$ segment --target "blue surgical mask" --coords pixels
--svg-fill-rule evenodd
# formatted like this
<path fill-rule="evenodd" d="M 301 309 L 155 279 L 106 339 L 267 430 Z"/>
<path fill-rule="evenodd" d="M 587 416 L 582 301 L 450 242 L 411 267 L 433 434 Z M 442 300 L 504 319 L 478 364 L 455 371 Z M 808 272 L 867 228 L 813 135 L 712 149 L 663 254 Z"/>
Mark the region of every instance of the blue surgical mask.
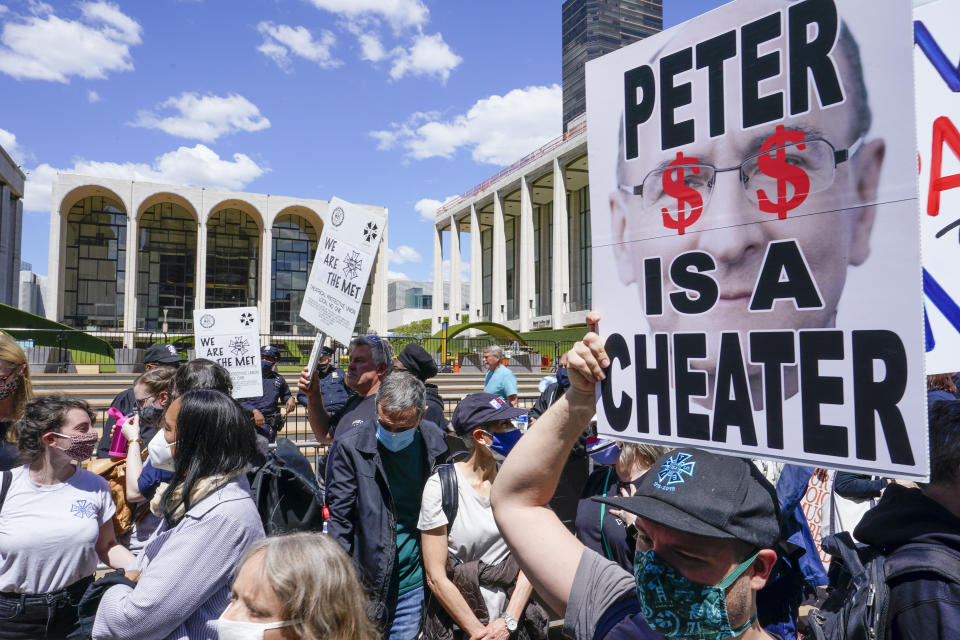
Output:
<path fill-rule="evenodd" d="M 638 597 L 644 617 L 654 630 L 668 637 L 680 640 L 716 640 L 739 637 L 756 621 L 756 613 L 743 625 L 734 630 L 729 620 L 725 598 L 725 590 L 751 566 L 759 551 L 738 566 L 716 586 L 703 585 L 689 580 L 665 562 L 652 550 L 635 552 L 634 570 Z"/>
<path fill-rule="evenodd" d="M 559 388 L 565 388 L 569 387 L 569 380 L 566 367 L 558 367 L 556 374 L 557 381 Z"/>
<path fill-rule="evenodd" d="M 393 432 L 386 430 L 378 421 L 377 426 L 377 438 L 380 443 L 391 452 L 397 452 L 406 448 L 412 444 L 416 434 L 416 428 L 412 428 L 401 432 Z"/>
<path fill-rule="evenodd" d="M 484 431 L 492 437 L 493 442 L 488 446 L 496 459 L 501 460 L 505 458 L 523 435 L 523 432 L 518 429 L 514 429 L 504 433 L 491 433 Z"/>
<path fill-rule="evenodd" d="M 592 448 L 596 451 L 591 451 L 590 443 L 588 441 L 588 451 L 590 451 L 590 456 L 594 463 L 600 465 L 612 465 L 617 463 L 622 448 L 614 441 L 606 439 L 600 439 Z"/>
<path fill-rule="evenodd" d="M 261 368 L 263 373 L 269 372 L 273 367 L 273 363 L 269 361 L 265 360 L 261 360 Z"/>

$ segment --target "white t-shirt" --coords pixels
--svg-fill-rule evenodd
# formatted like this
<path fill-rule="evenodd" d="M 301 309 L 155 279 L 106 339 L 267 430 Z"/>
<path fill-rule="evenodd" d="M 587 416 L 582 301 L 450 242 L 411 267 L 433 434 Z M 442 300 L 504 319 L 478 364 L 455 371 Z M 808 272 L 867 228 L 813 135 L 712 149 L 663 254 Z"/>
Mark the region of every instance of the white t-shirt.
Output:
<path fill-rule="evenodd" d="M 106 479 L 79 468 L 66 482 L 54 485 L 40 485 L 30 479 L 28 465 L 12 469 L 12 482 L 0 514 L 0 592 L 42 594 L 60 590 L 95 572 L 98 560 L 95 548 L 101 526 L 112 518 L 116 510 Z"/>
<path fill-rule="evenodd" d="M 457 474 L 459 503 L 456 517 L 452 526 L 448 528 L 448 550 L 464 562 L 479 560 L 487 564 L 496 564 L 506 559 L 509 554 L 509 550 L 495 522 L 489 498 L 476 492 L 462 474 L 458 464 L 453 464 Z M 449 523 L 442 509 L 442 492 L 439 474 L 435 472 L 427 481 L 423 489 L 421 509 L 418 526 L 421 531 L 431 530 Z M 504 589 L 493 590 L 480 586 L 481 591 L 491 620 L 499 618 L 507 606 L 508 598 Z"/>

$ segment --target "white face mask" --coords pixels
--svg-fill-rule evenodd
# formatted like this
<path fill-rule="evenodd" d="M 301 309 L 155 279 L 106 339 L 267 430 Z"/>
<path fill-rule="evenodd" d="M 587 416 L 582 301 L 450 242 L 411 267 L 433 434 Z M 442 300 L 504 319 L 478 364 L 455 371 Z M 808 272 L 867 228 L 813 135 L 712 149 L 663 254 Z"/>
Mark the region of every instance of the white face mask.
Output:
<path fill-rule="evenodd" d="M 222 616 L 217 620 L 218 634 L 219 640 L 263 640 L 264 636 L 266 630 L 280 628 L 290 626 L 295 623 L 287 621 L 264 623 L 257 623 L 226 620 Z"/>
<path fill-rule="evenodd" d="M 174 472 L 173 457 L 170 448 L 175 443 L 167 443 L 162 430 L 157 432 L 148 444 L 148 457 L 150 462 L 155 469 L 164 470 Z"/>

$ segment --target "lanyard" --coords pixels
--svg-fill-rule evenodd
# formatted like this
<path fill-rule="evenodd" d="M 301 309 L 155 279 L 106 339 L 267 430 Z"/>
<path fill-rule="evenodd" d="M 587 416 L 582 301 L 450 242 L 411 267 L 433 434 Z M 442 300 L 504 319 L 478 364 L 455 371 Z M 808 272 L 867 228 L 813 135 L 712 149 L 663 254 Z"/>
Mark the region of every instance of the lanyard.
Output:
<path fill-rule="evenodd" d="M 609 560 L 613 560 L 613 558 L 604 532 L 603 523 L 604 516 L 607 508 L 607 504 L 601 503 L 600 506 L 600 520 L 599 524 L 601 541 L 606 555 Z M 602 497 L 607 497 L 610 480 L 613 468 L 609 467 L 605 480 Z"/>

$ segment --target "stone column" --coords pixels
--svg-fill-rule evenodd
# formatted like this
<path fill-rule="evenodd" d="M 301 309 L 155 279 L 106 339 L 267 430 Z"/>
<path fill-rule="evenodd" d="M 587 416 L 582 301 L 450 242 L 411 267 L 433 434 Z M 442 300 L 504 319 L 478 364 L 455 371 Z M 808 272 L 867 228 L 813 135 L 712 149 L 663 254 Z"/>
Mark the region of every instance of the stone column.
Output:
<path fill-rule="evenodd" d="M 481 229 L 479 218 L 475 204 L 470 204 L 470 280 L 471 284 L 470 293 L 470 322 L 476 322 L 481 319 L 482 307 L 482 252 Z"/>
<path fill-rule="evenodd" d="M 552 313 L 552 329 L 558 329 L 563 327 L 563 317 L 567 311 L 569 296 L 569 251 L 568 220 L 566 198 L 566 180 L 564 170 L 558 159 L 553 159 L 553 205 L 552 209 L 553 221 L 553 272 L 551 309 Z"/>
<path fill-rule="evenodd" d="M 131 183 L 130 209 L 127 216 L 126 235 L 126 254 L 125 267 L 123 328 L 124 334 L 124 348 L 133 348 L 135 333 L 137 329 L 137 291 L 138 243 L 139 234 L 138 219 L 138 202 L 133 201 L 133 184 Z"/>
<path fill-rule="evenodd" d="M 450 284 L 449 307 L 449 322 L 451 326 L 462 322 L 461 269 L 459 226 L 455 216 L 451 214 L 450 221 Z"/>
<path fill-rule="evenodd" d="M 431 319 L 431 334 L 441 330 L 441 324 L 439 319 L 443 314 L 443 293 L 442 262 L 443 258 L 442 251 L 442 230 L 438 225 L 441 223 L 435 223 L 433 230 L 434 234 L 433 241 L 433 277 Z"/>
<path fill-rule="evenodd" d="M 58 321 L 63 321 L 64 294 L 64 270 L 66 239 L 66 225 L 60 210 L 51 205 L 50 228 L 50 241 L 48 253 L 48 274 L 46 298 L 44 309 L 47 319 Z M 62 196 L 56 188 L 51 200 Z"/>
<path fill-rule="evenodd" d="M 492 322 L 503 323 L 506 318 L 506 267 L 505 244 L 505 224 L 502 201 L 499 191 L 494 191 L 493 198 L 494 210 L 492 254 L 493 258 L 492 281 Z"/>
<path fill-rule="evenodd" d="M 199 215 L 201 218 L 198 224 L 197 235 L 197 249 L 195 273 L 195 302 L 194 309 L 199 310 L 205 308 L 206 272 L 207 250 L 207 238 L 208 240 L 206 212 L 201 211 Z"/>
<path fill-rule="evenodd" d="M 258 290 L 257 303 L 261 334 L 271 334 L 272 269 L 273 254 L 272 247 L 272 228 L 267 221 L 264 221 L 264 228 L 261 238 L 260 263 L 260 279 Z"/>
<path fill-rule="evenodd" d="M 18 307 L 19 303 L 20 282 L 19 278 L 21 257 L 22 233 L 23 229 L 23 206 L 22 199 L 17 198 L 10 205 L 14 220 L 13 265 L 13 272 L 15 276 L 12 283 L 11 300 L 11 306 Z"/>
<path fill-rule="evenodd" d="M 18 278 L 15 282 L 13 275 L 19 272 L 19 263 L 14 264 L 14 243 L 9 240 L 15 233 L 14 217 L 15 213 L 10 198 L 11 190 L 8 185 L 4 184 L 0 186 L 0 237 L 3 241 L 0 245 L 0 269 L 5 275 L 0 281 L 0 302 L 16 305 L 12 293 L 13 287 L 19 286 Z"/>
<path fill-rule="evenodd" d="M 520 233 L 519 238 L 520 245 L 519 274 L 519 304 L 518 315 L 520 332 L 531 330 L 532 318 L 535 313 L 533 306 L 535 294 L 534 274 L 535 276 L 533 208 L 529 184 L 526 177 L 521 177 Z"/>

